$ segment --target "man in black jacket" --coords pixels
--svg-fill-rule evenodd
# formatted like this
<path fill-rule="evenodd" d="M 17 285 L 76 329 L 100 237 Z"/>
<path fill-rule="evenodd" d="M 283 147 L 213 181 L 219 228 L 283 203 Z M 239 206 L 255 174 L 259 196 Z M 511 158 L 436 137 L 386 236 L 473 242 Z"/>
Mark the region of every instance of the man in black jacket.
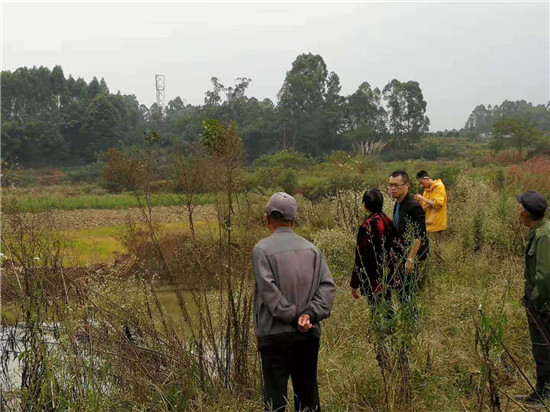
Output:
<path fill-rule="evenodd" d="M 402 245 L 403 255 L 399 272 L 401 277 L 401 286 L 399 294 L 401 301 L 411 301 L 416 315 L 415 295 L 419 274 L 419 264 L 427 258 L 429 254 L 429 242 L 426 234 L 425 217 L 425 213 L 420 203 L 413 198 L 409 192 L 409 177 L 407 173 L 401 169 L 392 173 L 389 178 L 389 193 L 396 201 L 393 214 L 393 220 L 397 230 L 398 234 L 402 240 Z"/>

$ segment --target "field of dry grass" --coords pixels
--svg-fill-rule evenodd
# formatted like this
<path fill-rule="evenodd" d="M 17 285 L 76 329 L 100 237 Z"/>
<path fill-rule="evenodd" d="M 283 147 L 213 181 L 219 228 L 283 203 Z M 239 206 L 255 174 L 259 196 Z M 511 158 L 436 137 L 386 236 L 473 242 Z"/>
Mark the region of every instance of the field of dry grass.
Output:
<path fill-rule="evenodd" d="M 56 390 L 49 398 L 68 406 L 63 410 L 120 410 L 257 411 L 261 403 L 260 370 L 251 325 L 249 298 L 254 294 L 249 254 L 253 243 L 268 233 L 261 221 L 266 196 L 247 193 L 228 222 L 229 208 L 225 203 L 197 208 L 197 238 L 191 237 L 183 208 L 159 206 L 152 208 L 156 226 L 147 227 L 140 209 L 59 211 L 23 215 L 22 222 L 37 221 L 37 236 L 64 237 L 66 252 L 76 254 L 76 265 L 86 264 L 85 275 L 71 283 L 67 293 L 59 279 L 50 292 L 25 295 L 13 303 L 46 302 L 49 315 L 54 308 L 68 327 L 66 339 L 71 340 L 70 327 L 88 339 L 87 345 L 107 360 L 98 370 L 85 369 L 93 378 L 85 394 L 73 395 L 65 379 L 90 359 L 78 358 L 65 363 L 51 355 L 54 368 L 50 371 Z M 505 346 L 531 381 L 535 378 L 524 310 L 519 303 L 522 292 L 522 243 L 525 231 L 518 222 L 514 195 L 521 187 L 461 173 L 452 183 L 448 238 L 434 246 L 434 253 L 427 267 L 419 297 L 420 321 L 417 335 L 399 331 L 382 344 L 393 359 L 403 348 L 402 340 L 411 340 L 405 347 L 409 373 L 406 377 L 413 397 L 408 404 L 399 398 L 401 371 L 397 365 L 385 378 L 377 361 L 377 337 L 367 302 L 351 298 L 348 287 L 357 219 L 362 217 L 356 193 L 346 192 L 312 202 L 298 195 L 301 215 L 297 232 L 315 242 L 325 255 L 338 286 L 332 317 L 324 322 L 319 364 L 319 383 L 325 412 L 394 412 L 525 411 L 511 400 L 511 396 L 530 389 L 501 345 Z M 486 379 L 488 369 L 499 392 L 500 410 L 489 402 Z M 58 276 L 59 268 L 41 266 L 28 255 L 33 274 Z M 489 351 L 483 354 L 481 340 L 490 339 Z M 53 222 L 52 231 L 43 234 L 39 227 Z M 51 244 L 36 242 L 36 254 Z M 487 325 L 502 331 L 500 336 L 492 336 Z M 136 230 L 127 225 L 128 217 L 139 224 Z M 102 385 L 113 389 L 99 396 Z M 114 256 L 122 252 L 125 258 L 113 262 Z M 148 356 L 137 357 L 136 346 Z M 131 343 L 120 331 L 126 331 L 133 339 Z M 126 372 L 125 382 L 117 380 Z M 547 184 L 543 177 L 536 184 Z"/>

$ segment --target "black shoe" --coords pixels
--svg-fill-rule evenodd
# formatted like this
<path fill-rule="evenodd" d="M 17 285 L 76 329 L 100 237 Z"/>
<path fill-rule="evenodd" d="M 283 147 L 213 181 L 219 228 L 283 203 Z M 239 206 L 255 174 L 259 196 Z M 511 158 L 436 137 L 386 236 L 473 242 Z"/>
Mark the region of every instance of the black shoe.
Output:
<path fill-rule="evenodd" d="M 542 392 L 544 393 L 538 394 L 534 391 L 526 395 L 517 395 L 513 397 L 518 401 L 527 402 L 529 403 L 540 402 L 540 400 L 547 401 L 549 398 L 548 394 L 549 395 L 547 391 Z"/>

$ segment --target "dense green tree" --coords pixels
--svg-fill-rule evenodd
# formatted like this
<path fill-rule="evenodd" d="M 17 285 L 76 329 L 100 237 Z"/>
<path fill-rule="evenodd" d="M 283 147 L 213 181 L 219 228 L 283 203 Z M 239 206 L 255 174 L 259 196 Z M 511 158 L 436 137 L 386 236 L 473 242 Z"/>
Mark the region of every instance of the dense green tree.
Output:
<path fill-rule="evenodd" d="M 482 104 L 477 106 L 472 112 L 469 117 L 465 125 L 465 129 L 467 132 L 482 133 L 486 133 L 491 131 L 494 124 L 494 120 L 492 111 L 488 109 Z"/>
<path fill-rule="evenodd" d="M 44 121 L 31 121 L 26 124 L 24 130 L 25 135 L 24 144 L 21 151 L 23 155 L 22 160 L 26 160 L 30 162 L 37 161 L 45 161 L 49 163 L 63 161 L 69 154 L 69 148 L 60 132 L 57 124 Z"/>
<path fill-rule="evenodd" d="M 2 72 L 2 115 L 3 119 L 17 119 L 23 121 L 40 118 L 44 119 L 56 113 L 58 108 L 58 100 L 52 91 L 52 87 L 50 79 L 50 69 L 43 67 L 29 69 L 23 66 L 12 73 L 8 72 Z"/>
<path fill-rule="evenodd" d="M 344 123 L 346 99 L 340 95 L 341 88 L 339 76 L 334 72 L 331 71 L 327 79 L 326 91 L 324 95 L 324 102 L 322 112 L 320 128 L 321 136 L 317 139 L 318 143 L 316 146 L 316 156 L 320 152 L 325 153 L 331 150 L 342 148 L 343 141 L 342 134 L 344 127 Z"/>
<path fill-rule="evenodd" d="M 235 126 L 238 130 L 249 156 L 253 158 L 267 152 L 272 152 L 278 149 L 283 133 L 277 115 L 277 109 L 269 99 L 261 101 L 255 98 L 246 97 L 246 91 L 252 79 L 244 77 L 236 78 L 234 86 L 225 87 L 216 77 L 212 78 L 213 90 L 206 91 L 205 105 L 186 117 L 186 129 L 196 134 L 201 132 L 197 127 L 197 118 L 202 122 L 205 118 L 210 118 L 220 122 L 226 126 L 235 121 Z M 190 139 L 192 135 L 187 134 L 185 139 Z"/>
<path fill-rule="evenodd" d="M 312 153 L 311 138 L 315 133 L 314 121 L 319 119 L 325 91 L 328 73 L 326 65 L 321 56 L 309 53 L 299 55 L 293 63 L 291 70 L 287 72 L 283 85 L 278 94 L 279 104 L 279 112 L 285 129 L 291 132 L 292 138 L 292 148 Z"/>
<path fill-rule="evenodd" d="M 1 150 L 3 158 L 8 158 L 17 157 L 19 153 L 23 153 L 25 136 L 24 129 L 18 120 L 3 120 L 1 130 Z"/>
<path fill-rule="evenodd" d="M 405 142 L 405 150 L 407 150 L 411 143 L 418 141 L 422 134 L 428 131 L 429 127 L 429 120 L 425 113 L 427 104 L 423 96 L 419 83 L 415 81 L 401 82 L 395 79 L 385 86 L 383 90 L 383 96 L 387 103 L 388 110 L 389 126 L 391 132 L 394 138 Z"/>
<path fill-rule="evenodd" d="M 248 98 L 245 93 L 252 79 L 243 77 L 235 79 L 235 85 L 226 87 L 220 82 L 218 78 L 214 77 L 211 80 L 214 89 L 206 92 L 204 109 L 206 116 L 221 121 L 229 122 L 234 121 L 239 122 L 245 114 L 247 107 Z"/>
<path fill-rule="evenodd" d="M 50 164 L 65 161 L 69 154 L 69 148 L 62 136 L 57 125 L 43 121 L 37 120 L 33 120 L 23 124 L 17 120 L 2 121 L 1 143 L 2 153 L 2 158 L 15 158 L 19 161 L 29 164 L 48 163 Z"/>
<path fill-rule="evenodd" d="M 16 118 L 16 107 L 15 109 L 16 99 L 15 82 L 13 74 L 9 71 L 2 71 L 1 76 L 1 91 L 0 95 L 1 99 L 1 111 L 2 127 L 4 127 L 4 122 L 11 120 Z"/>
<path fill-rule="evenodd" d="M 100 89 L 101 93 L 108 95 L 110 93 L 107 85 L 104 79 L 105 78 L 102 78 L 99 84 Z"/>
<path fill-rule="evenodd" d="M 175 99 L 171 100 L 168 102 L 168 106 L 166 110 L 167 115 L 173 115 L 183 110 L 185 105 L 184 104 L 182 100 L 178 95 Z"/>
<path fill-rule="evenodd" d="M 70 75 L 68 82 L 68 86 L 70 94 L 72 98 L 80 101 L 86 101 L 89 97 L 88 86 L 84 79 L 80 78 L 74 80 Z"/>
<path fill-rule="evenodd" d="M 494 126 L 494 130 L 491 143 L 492 148 L 496 150 L 500 150 L 507 147 L 512 147 L 518 150 L 520 157 L 527 147 L 536 145 L 541 140 L 543 135 L 541 131 L 535 128 L 535 126 L 526 119 L 516 119 L 504 116 L 495 122 Z"/>
<path fill-rule="evenodd" d="M 79 140 L 72 142 L 74 151 L 89 161 L 93 160 L 108 149 L 119 147 L 121 143 L 122 133 L 120 126 L 120 113 L 110 99 L 105 94 L 98 94 L 92 101 L 85 111 L 80 130 Z"/>
<path fill-rule="evenodd" d="M 222 102 L 222 98 L 221 94 L 225 87 L 219 81 L 217 77 L 211 77 L 211 81 L 214 87 L 213 91 L 207 91 L 206 94 L 205 100 L 204 102 L 206 106 L 214 106 L 218 105 Z"/>
<path fill-rule="evenodd" d="M 57 97 L 59 107 L 60 106 L 66 106 L 69 102 L 69 91 L 67 81 L 64 76 L 61 66 L 57 65 L 52 70 L 50 76 L 51 89 L 53 94 Z"/>
<path fill-rule="evenodd" d="M 165 131 L 165 121 L 164 112 L 165 108 L 160 106 L 156 103 L 153 103 L 150 108 L 149 111 L 148 124 L 150 129 L 155 131 L 163 135 Z"/>
<path fill-rule="evenodd" d="M 88 85 L 88 95 L 90 99 L 94 99 L 98 94 L 102 93 L 102 89 L 100 84 L 97 78 L 94 76 L 92 80 Z"/>
<path fill-rule="evenodd" d="M 330 147 L 339 146 L 341 142 L 339 135 L 342 129 L 344 100 L 339 96 L 340 88 L 338 76 L 334 72 L 329 73 L 322 56 L 309 53 L 299 55 L 292 64 L 291 70 L 287 72 L 283 85 L 278 94 L 279 102 L 278 106 L 281 121 L 285 130 L 291 135 L 293 149 L 318 154 Z"/>
<path fill-rule="evenodd" d="M 239 124 L 239 133 L 242 139 L 248 154 L 250 158 L 255 158 L 263 154 L 276 152 L 282 143 L 281 139 L 283 132 L 277 113 L 277 109 L 271 100 L 267 99 L 260 101 L 254 98 L 249 98 L 246 102 L 246 109 Z"/>
<path fill-rule="evenodd" d="M 387 135 L 387 114 L 381 103 L 381 93 L 378 88 L 372 89 L 368 82 L 363 82 L 358 88 L 356 92 L 347 97 L 347 103 L 345 115 L 345 138 L 350 143 L 359 141 L 361 142 L 378 140 Z"/>

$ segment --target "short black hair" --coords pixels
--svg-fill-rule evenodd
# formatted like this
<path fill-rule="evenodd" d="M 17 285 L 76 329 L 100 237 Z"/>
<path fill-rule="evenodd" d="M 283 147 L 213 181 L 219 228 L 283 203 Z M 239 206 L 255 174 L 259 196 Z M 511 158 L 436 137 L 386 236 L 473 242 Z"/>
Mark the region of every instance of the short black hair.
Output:
<path fill-rule="evenodd" d="M 397 170 L 390 174 L 391 177 L 397 177 L 401 176 L 405 184 L 408 184 L 409 182 L 409 177 L 406 171 L 402 170 Z"/>
<path fill-rule="evenodd" d="M 280 212 L 276 210 L 273 210 L 272 212 L 268 214 L 268 217 L 273 220 L 280 222 L 288 223 L 290 222 L 294 222 L 294 220 L 288 220 L 283 218 L 283 214 Z"/>
<path fill-rule="evenodd" d="M 382 211 L 384 199 L 381 191 L 375 188 L 371 188 L 364 192 L 363 196 L 362 201 L 366 208 L 371 212 L 380 212 Z"/>
<path fill-rule="evenodd" d="M 524 205 L 520 203 L 520 204 L 522 208 L 528 215 L 529 219 L 533 220 L 534 221 L 538 221 L 544 218 L 545 216 L 545 211 L 543 212 L 533 212 L 526 209 Z"/>
<path fill-rule="evenodd" d="M 419 179 L 429 178 L 430 177 L 427 171 L 423 170 L 421 170 L 416 174 L 416 178 Z"/>

